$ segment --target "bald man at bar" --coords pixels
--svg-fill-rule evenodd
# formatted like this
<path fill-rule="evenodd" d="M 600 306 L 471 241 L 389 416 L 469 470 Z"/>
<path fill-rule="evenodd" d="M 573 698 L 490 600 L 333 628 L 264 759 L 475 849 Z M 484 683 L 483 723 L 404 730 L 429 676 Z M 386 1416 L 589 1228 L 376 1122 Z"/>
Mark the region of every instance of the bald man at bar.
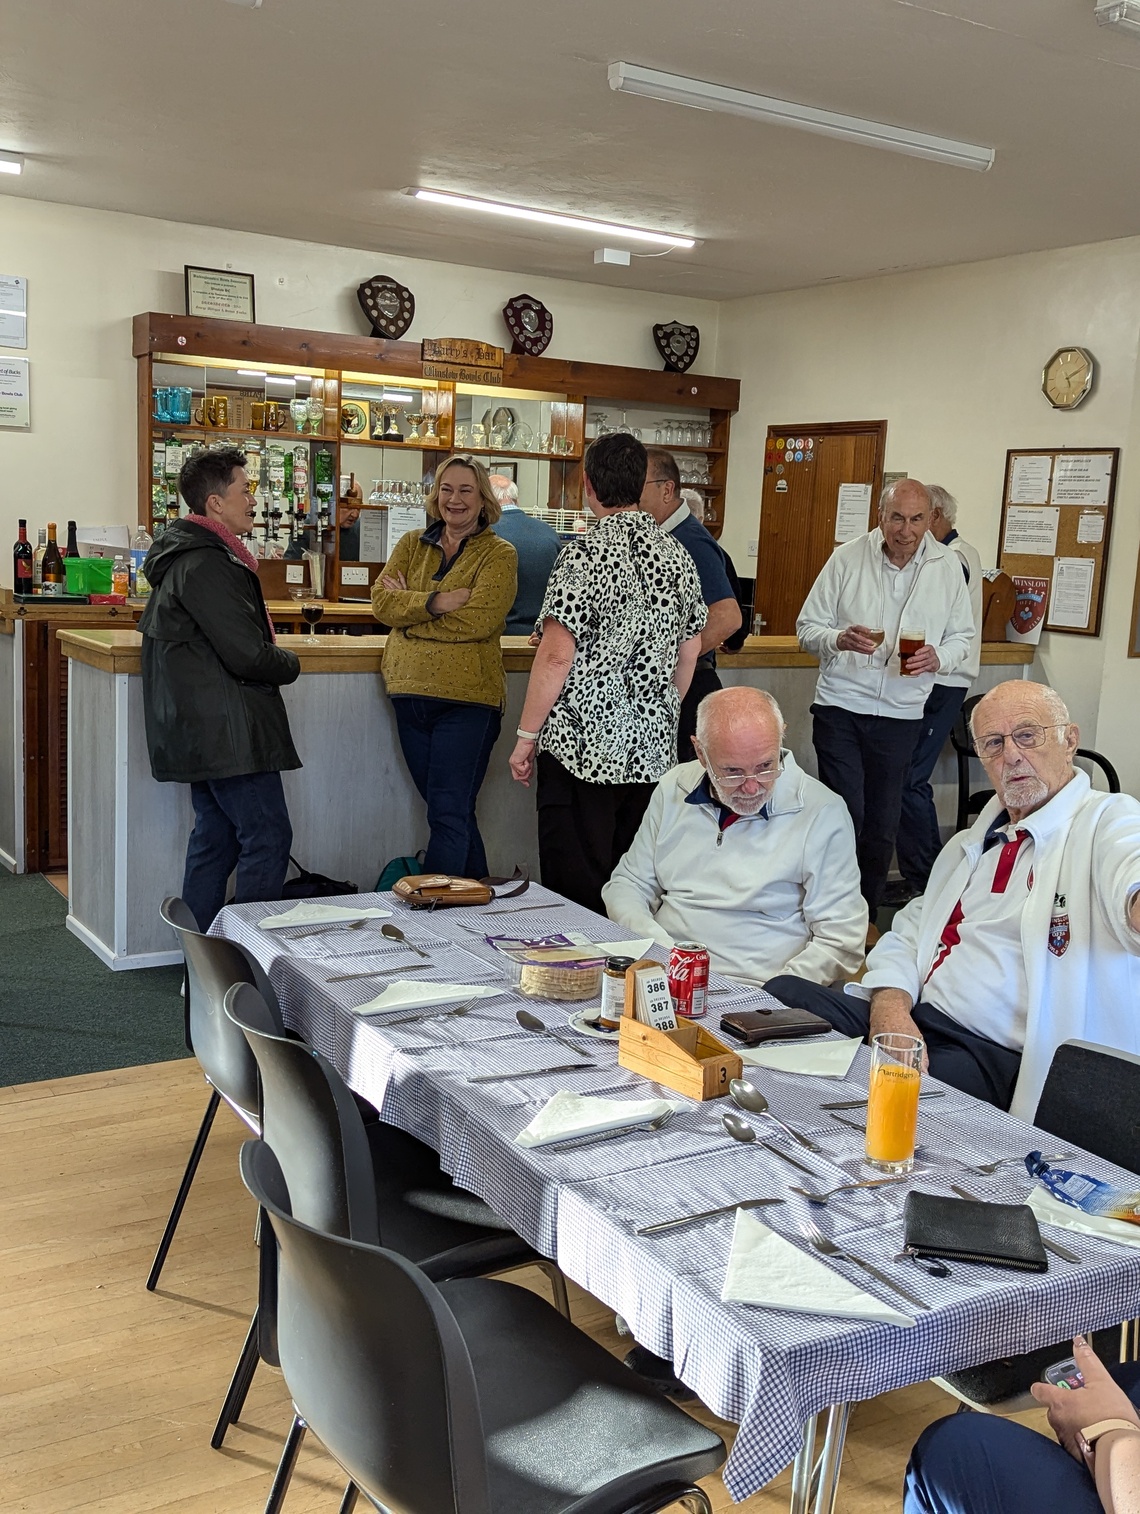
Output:
<path fill-rule="evenodd" d="M 1082 1039 L 1140 1054 L 1140 807 L 1132 796 L 1094 790 L 1087 775 L 1073 764 L 1080 733 L 1059 696 L 1044 684 L 1010 680 L 981 698 L 970 721 L 973 744 L 995 791 L 973 826 L 951 838 L 934 863 L 926 893 L 906 906 L 868 956 L 866 976 L 837 993 L 789 975 L 770 979 L 766 988 L 785 1003 L 810 1009 L 850 1036 L 900 1032 L 924 1039 L 926 1064 L 933 1077 L 1031 1120 L 1055 1049 L 1065 1040 Z"/>

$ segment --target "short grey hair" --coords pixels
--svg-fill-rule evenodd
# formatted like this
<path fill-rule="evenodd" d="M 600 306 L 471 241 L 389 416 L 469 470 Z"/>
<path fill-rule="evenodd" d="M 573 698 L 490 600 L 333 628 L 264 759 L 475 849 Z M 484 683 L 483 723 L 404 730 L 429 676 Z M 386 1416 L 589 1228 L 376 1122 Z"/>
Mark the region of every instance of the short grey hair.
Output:
<path fill-rule="evenodd" d="M 1064 731 L 1072 722 L 1069 710 L 1061 696 L 1050 686 L 1027 681 L 1025 687 L 1035 690 L 1039 696 L 1048 717 L 1048 724 L 1060 728 L 1056 740 L 1064 740 Z M 969 725 L 971 738 L 976 739 L 978 733 L 975 723 L 978 709 L 985 696 L 983 695 L 970 714 Z"/>
<path fill-rule="evenodd" d="M 715 691 L 704 698 L 698 706 L 696 716 L 695 740 L 704 748 L 707 744 L 707 731 L 719 705 L 725 703 L 728 695 L 728 702 L 735 702 L 733 696 L 744 694 L 755 696 L 766 704 L 774 717 L 782 745 L 786 727 L 785 721 L 776 699 L 767 690 L 746 686 L 736 686 Z"/>
<path fill-rule="evenodd" d="M 879 514 L 881 515 L 894 503 L 895 495 L 904 488 L 916 488 L 926 495 L 929 507 L 933 504 L 929 490 L 919 480 L 907 477 L 892 480 L 882 491 L 879 502 Z"/>
<path fill-rule="evenodd" d="M 958 506 L 956 499 L 944 487 L 937 485 L 928 485 L 927 489 L 930 497 L 932 510 L 938 510 L 951 527 L 956 525 Z"/>
<path fill-rule="evenodd" d="M 516 483 L 505 475 L 495 474 L 490 476 L 490 483 L 496 498 L 500 505 L 517 504 L 519 496 Z"/>
<path fill-rule="evenodd" d="M 705 513 L 705 499 L 697 490 L 686 488 L 681 490 L 680 498 L 683 503 L 687 505 L 690 512 L 697 520 L 703 522 Z"/>

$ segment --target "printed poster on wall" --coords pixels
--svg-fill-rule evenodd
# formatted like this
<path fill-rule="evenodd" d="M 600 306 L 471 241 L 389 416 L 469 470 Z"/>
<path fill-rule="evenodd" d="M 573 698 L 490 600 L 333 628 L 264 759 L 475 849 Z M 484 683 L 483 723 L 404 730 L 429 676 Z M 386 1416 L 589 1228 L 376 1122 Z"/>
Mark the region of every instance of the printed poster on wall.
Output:
<path fill-rule="evenodd" d="M 19 276 L 0 275 L 0 346 L 22 349 L 27 349 L 27 279 Z"/>
<path fill-rule="evenodd" d="M 1002 550 L 1005 555 L 1035 555 L 1051 557 L 1055 555 L 1060 511 L 1055 507 L 1010 506 L 1006 514 L 1004 538 Z"/>
<path fill-rule="evenodd" d="M 26 429 L 30 427 L 29 360 L 0 358 L 0 427 Z"/>
<path fill-rule="evenodd" d="M 1113 460 L 1112 453 L 1061 455 L 1057 457 L 1054 475 L 1052 500 L 1054 504 L 1075 504 L 1091 506 L 1106 506 L 1108 502 Z"/>
<path fill-rule="evenodd" d="M 1090 619 L 1095 562 L 1094 558 L 1073 558 L 1059 557 L 1055 564 L 1048 618 L 1051 625 L 1080 630 L 1087 629 Z"/>
<path fill-rule="evenodd" d="M 872 488 L 870 484 L 843 483 L 839 485 L 835 531 L 835 542 L 844 543 L 866 533 L 871 502 Z"/>
<path fill-rule="evenodd" d="M 1009 503 L 1015 505 L 1045 505 L 1049 499 L 1049 489 L 1052 467 L 1052 458 L 1047 455 L 1017 455 L 1012 460 L 1009 496 Z"/>

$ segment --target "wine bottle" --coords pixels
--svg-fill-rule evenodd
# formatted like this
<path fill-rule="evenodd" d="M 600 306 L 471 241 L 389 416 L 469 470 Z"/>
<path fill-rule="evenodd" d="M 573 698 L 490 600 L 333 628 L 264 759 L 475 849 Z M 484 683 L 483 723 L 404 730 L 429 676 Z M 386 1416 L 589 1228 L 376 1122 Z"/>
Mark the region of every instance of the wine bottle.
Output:
<path fill-rule="evenodd" d="M 32 592 L 37 594 L 42 592 L 42 563 L 46 550 L 46 528 L 40 527 L 38 533 L 38 543 L 33 556 Z"/>
<path fill-rule="evenodd" d="M 69 520 L 67 524 L 67 540 L 66 547 L 62 554 L 64 559 L 73 558 L 79 558 L 80 554 L 76 535 L 77 529 L 75 520 Z"/>
<path fill-rule="evenodd" d="M 47 542 L 41 568 L 42 590 L 43 594 L 60 595 L 65 592 L 65 569 L 56 538 L 57 525 L 53 522 L 47 522 Z"/>
<path fill-rule="evenodd" d="M 27 521 L 21 518 L 18 522 L 18 539 L 14 547 L 14 572 L 13 585 L 15 593 L 26 594 L 32 593 L 33 550 L 27 536 Z"/>

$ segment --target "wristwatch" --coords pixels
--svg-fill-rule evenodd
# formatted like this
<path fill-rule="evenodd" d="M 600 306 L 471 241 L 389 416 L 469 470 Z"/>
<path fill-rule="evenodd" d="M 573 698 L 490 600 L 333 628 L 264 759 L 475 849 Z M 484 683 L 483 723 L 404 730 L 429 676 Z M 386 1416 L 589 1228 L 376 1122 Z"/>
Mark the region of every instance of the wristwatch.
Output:
<path fill-rule="evenodd" d="M 1081 1437 L 1091 1450 L 1098 1438 L 1111 1431 L 1122 1430 L 1136 1434 L 1140 1434 L 1140 1426 L 1135 1422 L 1117 1418 L 1109 1418 L 1094 1423 L 1084 1428 L 1080 1432 Z"/>

